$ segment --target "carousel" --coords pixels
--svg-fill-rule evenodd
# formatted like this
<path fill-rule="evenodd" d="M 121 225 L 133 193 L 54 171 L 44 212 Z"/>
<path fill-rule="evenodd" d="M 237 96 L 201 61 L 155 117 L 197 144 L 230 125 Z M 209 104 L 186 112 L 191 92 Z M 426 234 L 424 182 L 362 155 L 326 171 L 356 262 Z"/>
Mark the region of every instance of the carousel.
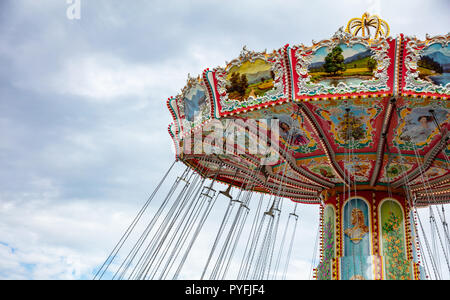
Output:
<path fill-rule="evenodd" d="M 292 244 L 296 236 L 298 217 L 297 204 L 289 214 L 284 228 L 280 221 L 280 213 L 285 202 L 317 205 L 320 209 L 320 260 L 314 267 L 314 278 L 322 280 L 379 279 L 441 279 L 438 270 L 443 265 L 449 267 L 450 236 L 445 218 L 444 204 L 450 203 L 450 99 L 450 35 L 426 36 L 424 40 L 402 34 L 391 38 L 388 23 L 379 17 L 366 13 L 360 18 L 354 18 L 329 38 L 309 44 L 286 45 L 271 52 L 254 52 L 244 47 L 239 56 L 221 67 L 207 68 L 198 76 L 188 76 L 187 84 L 178 95 L 168 99 L 167 106 L 174 119 L 168 128 L 176 149 L 175 163 L 185 164 L 184 170 L 162 196 L 157 191 L 173 168 L 173 164 L 98 272 L 96 279 L 110 273 L 114 279 L 177 279 L 199 235 L 205 232 L 216 236 L 211 249 L 204 249 L 204 265 L 198 279 L 229 279 L 231 259 L 240 261 L 234 279 L 284 279 L 292 254 Z M 158 196 L 163 201 L 147 222 L 138 239 L 127 251 L 127 255 L 118 255 L 148 205 Z M 219 201 L 228 201 L 228 208 L 222 212 L 219 230 L 213 233 L 203 226 Z M 423 220 L 418 216 L 417 208 L 427 208 L 436 228 L 434 236 L 424 235 Z M 249 219 L 251 201 L 258 203 L 253 221 Z M 443 249 L 439 266 L 433 254 L 437 247 Z M 246 247 L 239 255 L 235 248 L 241 244 Z"/>

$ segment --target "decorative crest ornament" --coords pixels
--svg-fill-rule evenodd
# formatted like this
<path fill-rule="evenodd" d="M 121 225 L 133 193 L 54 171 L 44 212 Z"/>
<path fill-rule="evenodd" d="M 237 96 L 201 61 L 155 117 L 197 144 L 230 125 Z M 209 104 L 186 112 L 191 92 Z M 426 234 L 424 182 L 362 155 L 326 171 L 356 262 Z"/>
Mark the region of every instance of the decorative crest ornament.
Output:
<path fill-rule="evenodd" d="M 350 33 L 354 36 L 357 36 L 360 31 L 363 38 L 367 36 L 371 37 L 371 33 L 370 28 L 375 28 L 374 39 L 381 37 L 388 37 L 390 32 L 388 23 L 383 20 L 376 15 L 370 15 L 369 13 L 365 12 L 361 18 L 353 18 L 347 23 L 346 32 Z"/>

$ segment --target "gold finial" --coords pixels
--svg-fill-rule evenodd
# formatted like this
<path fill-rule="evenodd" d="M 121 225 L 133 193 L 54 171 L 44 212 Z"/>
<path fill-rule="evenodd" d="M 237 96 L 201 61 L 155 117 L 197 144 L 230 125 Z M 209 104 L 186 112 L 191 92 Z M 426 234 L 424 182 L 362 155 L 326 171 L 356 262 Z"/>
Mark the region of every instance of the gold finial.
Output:
<path fill-rule="evenodd" d="M 375 29 L 374 40 L 380 37 L 388 37 L 389 33 L 389 27 L 386 21 L 383 20 L 376 15 L 371 15 L 367 12 L 360 18 L 352 18 L 348 23 L 345 31 L 351 34 L 356 37 L 361 30 L 362 37 L 369 36 L 370 39 L 371 37 L 370 27 Z"/>

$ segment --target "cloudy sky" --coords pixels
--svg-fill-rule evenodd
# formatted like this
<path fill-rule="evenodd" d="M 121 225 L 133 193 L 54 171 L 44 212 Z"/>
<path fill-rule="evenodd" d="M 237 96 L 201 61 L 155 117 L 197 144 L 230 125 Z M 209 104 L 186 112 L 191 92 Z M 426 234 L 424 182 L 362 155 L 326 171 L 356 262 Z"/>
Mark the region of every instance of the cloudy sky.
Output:
<path fill-rule="evenodd" d="M 366 11 L 377 13 L 389 22 L 392 37 L 402 33 L 424 38 L 426 33 L 433 35 L 448 33 L 449 25 L 449 1 L 353 1 L 301 1 L 297 0 L 257 1 L 237 0 L 219 1 L 154 0 L 148 1 L 80 0 L 80 19 L 69 19 L 67 13 L 69 5 L 66 0 L 1 0 L 0 8 L 0 279 L 90 279 L 111 250 L 173 160 L 174 154 L 167 128 L 171 118 L 165 104 L 168 97 L 178 94 L 186 82 L 187 74 L 198 75 L 207 67 L 220 66 L 238 56 L 243 46 L 259 51 L 277 49 L 287 44 L 306 44 L 329 37 L 352 17 L 359 17 Z M 301 206 L 298 240 L 290 278 L 308 278 L 316 233 L 317 207 Z M 182 168 L 177 165 L 175 173 Z"/>

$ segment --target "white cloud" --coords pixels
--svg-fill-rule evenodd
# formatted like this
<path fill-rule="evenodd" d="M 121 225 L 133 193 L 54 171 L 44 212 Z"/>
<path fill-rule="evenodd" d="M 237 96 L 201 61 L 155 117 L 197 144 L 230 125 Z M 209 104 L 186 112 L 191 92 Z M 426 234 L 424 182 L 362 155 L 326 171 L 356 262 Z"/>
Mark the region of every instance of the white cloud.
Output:
<path fill-rule="evenodd" d="M 111 249 L 113 244 L 132 219 L 133 211 L 126 211 L 127 206 L 104 205 L 97 201 L 97 205 L 84 201 L 71 201 L 70 203 L 56 202 L 55 199 L 49 200 L 30 200 L 19 205 L 7 201 L 7 199 L 2 199 L 3 204 L 0 208 L 0 234 L 1 238 L 0 249 L 0 279 L 90 279 L 93 269 L 105 260 L 107 251 Z"/>
<path fill-rule="evenodd" d="M 170 75 L 177 76 L 177 72 L 171 72 L 166 68 L 157 69 L 151 66 L 139 65 L 130 65 L 115 57 L 107 55 L 90 55 L 84 57 L 69 59 L 62 65 L 62 70 L 51 77 L 49 83 L 51 87 L 55 92 L 63 94 L 69 94 L 93 99 L 99 101 L 109 101 L 112 99 L 125 96 L 130 97 L 144 97 L 149 95 L 153 89 L 158 88 L 158 84 L 161 80 Z"/>
<path fill-rule="evenodd" d="M 186 82 L 188 72 L 193 76 L 200 75 L 205 67 L 212 62 L 223 63 L 226 53 L 219 51 L 206 51 L 198 46 L 188 46 L 184 57 L 175 57 L 167 61 L 152 63 L 131 63 L 117 56 L 107 53 L 91 53 L 73 57 L 67 56 L 58 70 L 48 74 L 44 74 L 39 84 L 32 82 L 17 81 L 16 84 L 22 88 L 31 89 L 38 91 L 51 91 L 62 96 L 67 95 L 82 97 L 82 99 L 99 102 L 111 102 L 122 98 L 131 99 L 135 101 L 152 98 L 163 105 L 168 97 L 180 92 Z"/>
<path fill-rule="evenodd" d="M 382 11 L 381 8 L 381 1 L 379 0 L 368 0 L 368 5 L 367 12 L 371 13 L 369 14 L 374 14 L 380 16 L 381 16 Z"/>
<path fill-rule="evenodd" d="M 286 278 L 288 280 L 307 280 L 312 279 L 311 266 L 311 261 L 297 259 L 293 259 L 288 268 L 288 270 Z M 318 266 L 313 266 L 314 268 Z"/>

